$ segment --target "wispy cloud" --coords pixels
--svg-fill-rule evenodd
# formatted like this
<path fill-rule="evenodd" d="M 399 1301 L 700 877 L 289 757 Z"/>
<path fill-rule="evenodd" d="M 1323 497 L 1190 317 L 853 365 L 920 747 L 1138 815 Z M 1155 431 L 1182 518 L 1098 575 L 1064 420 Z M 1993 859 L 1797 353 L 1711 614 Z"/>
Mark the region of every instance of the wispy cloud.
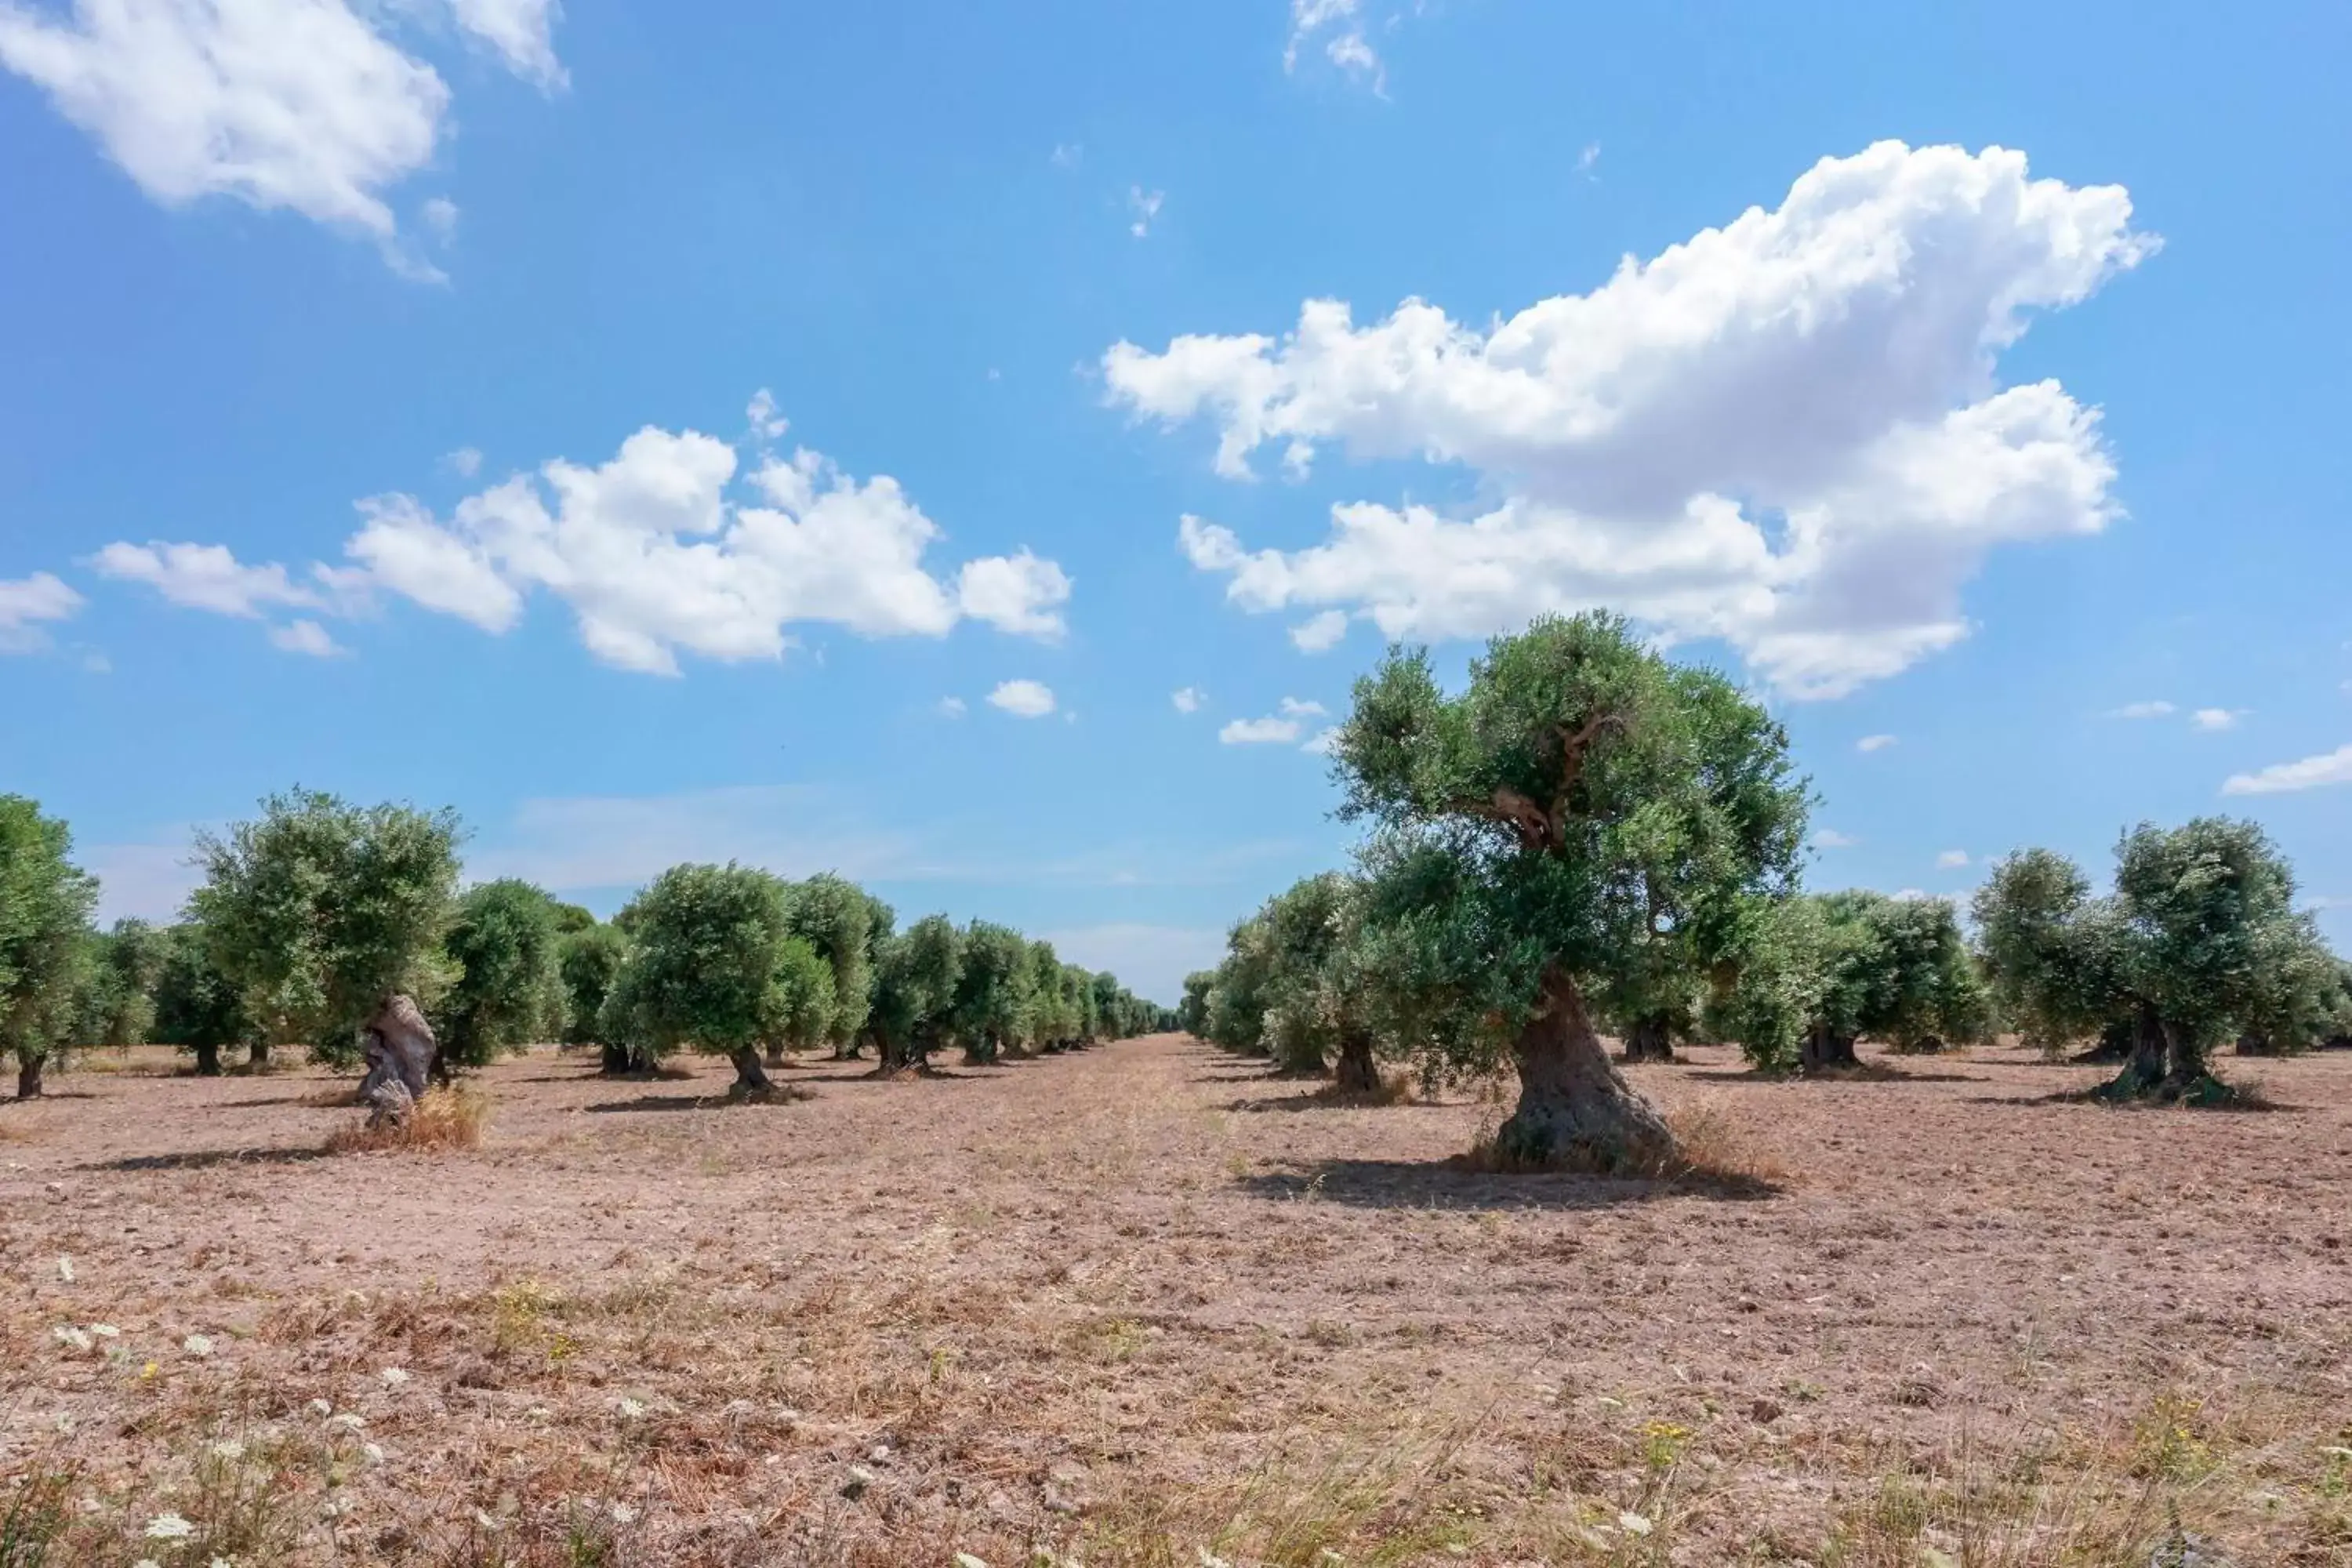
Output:
<path fill-rule="evenodd" d="M 1857 838 L 1834 829 L 1825 827 L 1816 831 L 1811 837 L 1811 843 L 1817 849 L 1836 849 L 1854 847 L 1861 841 Z"/>
<path fill-rule="evenodd" d="M 2158 700 L 2129 703 L 2108 711 L 2105 716 L 2113 719 L 2133 721 L 2168 717 L 2179 710 L 2171 701 Z"/>
<path fill-rule="evenodd" d="M 2336 751 L 2230 777 L 2221 788 L 2224 795 L 2256 795 L 2295 792 L 2352 783 L 2352 743 Z"/>
<path fill-rule="evenodd" d="M 1856 742 L 1856 751 L 1867 754 L 1891 748 L 1898 743 L 1895 735 L 1881 733 L 1865 736 Z"/>
<path fill-rule="evenodd" d="M 1055 711 L 1056 700 L 1053 691 L 1042 683 L 1032 679 L 1014 679 L 1003 682 L 992 690 L 987 700 L 991 705 L 1019 718 L 1034 719 L 1045 717 Z"/>
<path fill-rule="evenodd" d="M 1191 715 L 1200 710 L 1206 701 L 1206 693 L 1195 687 L 1187 687 L 1171 693 L 1171 703 L 1181 714 Z"/>
<path fill-rule="evenodd" d="M 1965 850 L 1950 849 L 1942 852 L 1937 856 L 1936 864 L 1939 869 L 1951 869 L 1966 868 L 1970 864 L 1970 857 Z"/>
<path fill-rule="evenodd" d="M 2192 716 L 2192 722 L 2200 731 L 2215 731 L 2232 730 L 2245 711 L 2217 708 L 2199 709 Z"/>
<path fill-rule="evenodd" d="M 1148 237 L 1153 224 L 1164 205 L 1165 193 L 1159 191 L 1146 192 L 1139 184 L 1130 187 L 1129 205 L 1132 218 L 1129 227 L 1131 236 L 1138 239 Z"/>

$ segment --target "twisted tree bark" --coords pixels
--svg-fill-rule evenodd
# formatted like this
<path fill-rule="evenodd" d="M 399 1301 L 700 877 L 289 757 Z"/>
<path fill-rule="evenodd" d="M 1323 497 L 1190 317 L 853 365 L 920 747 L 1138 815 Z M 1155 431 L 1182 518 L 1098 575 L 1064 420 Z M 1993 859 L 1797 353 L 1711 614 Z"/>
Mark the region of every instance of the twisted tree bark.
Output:
<path fill-rule="evenodd" d="M 1521 1097 L 1512 1117 L 1497 1131 L 1496 1152 L 1517 1162 L 1628 1174 L 1656 1172 L 1678 1152 L 1674 1135 L 1650 1103 L 1630 1087 L 1610 1059 L 1591 1025 L 1580 990 L 1565 972 L 1555 969 L 1545 974 L 1543 1009 L 1522 1028 L 1512 1047 L 1521 1080 Z"/>

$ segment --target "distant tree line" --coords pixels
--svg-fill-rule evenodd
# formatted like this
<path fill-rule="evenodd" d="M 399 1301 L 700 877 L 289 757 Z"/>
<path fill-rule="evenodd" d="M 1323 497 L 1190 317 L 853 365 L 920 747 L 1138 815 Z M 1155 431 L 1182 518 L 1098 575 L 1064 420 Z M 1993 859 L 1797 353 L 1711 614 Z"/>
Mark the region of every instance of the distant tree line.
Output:
<path fill-rule="evenodd" d="M 727 1057 L 743 1090 L 769 1088 L 767 1070 L 795 1050 L 874 1058 L 881 1073 L 922 1068 L 943 1049 L 976 1063 L 1087 1046 L 1173 1026 L 1173 1015 L 1003 925 L 929 916 L 898 931 L 891 908 L 855 884 L 828 874 L 796 882 L 743 865 L 680 865 L 655 879 L 608 923 L 524 880 L 500 879 L 461 889 L 457 816 L 399 805 L 358 806 L 317 791 L 297 791 L 266 801 L 258 816 L 195 843 L 203 880 L 174 926 L 122 920 L 102 933 L 90 923 L 98 883 L 73 864 L 68 828 L 24 796 L 0 796 L 0 1047 L 16 1059 L 21 1099 L 41 1094 L 46 1069 L 77 1049 L 157 1041 L 191 1053 L 198 1074 L 218 1074 L 235 1053 L 257 1065 L 289 1046 L 340 1066 L 357 1062 L 362 1024 L 394 994 L 422 1004 L 440 1047 L 436 1074 L 483 1066 L 538 1041 L 598 1048 L 605 1072 L 647 1072 L 681 1049 Z"/>
<path fill-rule="evenodd" d="M 1949 900 L 1802 890 L 1799 869 L 1811 800 L 1780 724 L 1722 675 L 1663 660 L 1612 615 L 1548 618 L 1492 643 L 1459 694 L 1441 691 L 1425 651 L 1395 650 L 1355 688 L 1352 712 L 1333 737 L 1342 817 L 1367 827 L 1354 869 L 1303 879 L 1234 928 L 1223 963 L 1188 978 L 1178 1022 L 1193 1034 L 1297 1073 L 1331 1073 L 1344 1090 L 1373 1088 L 1381 1060 L 1409 1064 L 1431 1079 L 1517 1067 L 1521 1098 L 1496 1138 L 1501 1152 L 1529 1163 L 1645 1170 L 1672 1156 L 1673 1136 L 1602 1047 L 1606 1029 L 1632 1060 L 1670 1058 L 1678 1041 L 1730 1043 L 1764 1072 L 1816 1075 L 1857 1067 L 1857 1041 L 1922 1052 L 2013 1031 L 2047 1051 L 2122 1063 L 2105 1095 L 2207 1103 L 2231 1096 L 2210 1065 L 2218 1049 L 2282 1053 L 2352 1040 L 2352 973 L 2296 907 L 2290 868 L 2257 825 L 2219 818 L 2132 829 L 2118 845 L 2113 892 L 2097 898 L 2078 867 L 2045 849 L 2002 859 L 1972 900 L 1973 941 Z"/>

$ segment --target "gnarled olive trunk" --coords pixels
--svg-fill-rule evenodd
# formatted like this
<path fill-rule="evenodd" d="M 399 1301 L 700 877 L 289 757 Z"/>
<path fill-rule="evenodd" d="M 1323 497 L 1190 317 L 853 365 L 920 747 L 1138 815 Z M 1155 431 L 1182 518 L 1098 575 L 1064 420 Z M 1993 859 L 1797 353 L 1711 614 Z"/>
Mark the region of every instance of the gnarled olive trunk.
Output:
<path fill-rule="evenodd" d="M 633 1068 L 632 1057 L 628 1047 L 607 1042 L 600 1047 L 600 1074 L 606 1076 L 624 1076 Z"/>
<path fill-rule="evenodd" d="M 362 1054 L 368 1068 L 358 1094 L 361 1103 L 374 1104 L 377 1091 L 388 1081 L 399 1081 L 411 1102 L 424 1098 L 429 1079 L 447 1083 L 446 1068 L 429 1025 L 412 998 L 397 994 L 386 997 L 362 1029 Z"/>
<path fill-rule="evenodd" d="M 2160 1016 L 2154 1005 L 2143 1002 L 2137 1005 L 2132 1021 L 2131 1050 L 2123 1070 L 2099 1091 L 2105 1097 L 2126 1099 L 2150 1098 L 2159 1095 L 2167 1076 L 2168 1036 Z"/>
<path fill-rule="evenodd" d="M 271 1058 L 271 1047 L 269 1042 L 265 1039 L 252 1042 L 249 1048 L 249 1065 L 257 1068 L 268 1067 Z"/>
<path fill-rule="evenodd" d="M 218 1044 L 211 1042 L 202 1042 L 194 1047 L 197 1075 L 205 1077 L 221 1076 L 222 1070 Z"/>
<path fill-rule="evenodd" d="M 1671 1062 L 1675 1059 L 1668 1020 L 1663 1016 L 1652 1016 L 1634 1020 L 1624 1036 L 1624 1058 L 1630 1062 Z"/>
<path fill-rule="evenodd" d="M 19 1058 L 16 1094 L 18 1099 L 26 1100 L 41 1097 L 44 1092 L 43 1075 L 47 1058 Z"/>
<path fill-rule="evenodd" d="M 1347 1094 L 1373 1094 L 1381 1089 L 1381 1081 L 1373 1054 L 1373 1038 L 1368 1032 L 1351 1031 L 1342 1034 L 1335 1068 L 1335 1084 L 1339 1092 Z"/>
<path fill-rule="evenodd" d="M 1522 1028 L 1512 1047 L 1521 1083 L 1519 1104 L 1496 1133 L 1496 1152 L 1516 1162 L 1623 1173 L 1654 1173 L 1667 1164 L 1677 1152 L 1675 1138 L 1654 1109 L 1628 1085 L 1608 1056 L 1592 1026 L 1581 992 L 1568 973 L 1555 969 L 1544 976 L 1542 1007 Z"/>
<path fill-rule="evenodd" d="M 737 1072 L 737 1078 L 732 1088 L 735 1092 L 747 1094 L 766 1091 L 773 1087 L 765 1071 L 760 1051 L 754 1047 L 746 1046 L 735 1051 L 730 1057 Z"/>
<path fill-rule="evenodd" d="M 1854 1037 L 1839 1034 L 1825 1026 L 1818 1025 L 1807 1031 L 1801 1047 L 1800 1065 L 1802 1071 L 1810 1073 L 1825 1069 L 1855 1068 L 1859 1065 Z"/>

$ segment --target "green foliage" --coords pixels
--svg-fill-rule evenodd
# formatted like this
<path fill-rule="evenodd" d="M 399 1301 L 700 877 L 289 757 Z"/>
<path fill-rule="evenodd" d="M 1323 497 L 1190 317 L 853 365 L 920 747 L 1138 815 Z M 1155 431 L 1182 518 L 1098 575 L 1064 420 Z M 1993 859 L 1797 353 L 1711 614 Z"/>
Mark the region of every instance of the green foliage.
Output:
<path fill-rule="evenodd" d="M 869 1026 L 880 1043 L 885 1066 L 921 1065 L 951 1030 L 963 961 L 961 934 L 944 915 L 928 916 L 880 945 L 877 956 L 877 983 Z"/>
<path fill-rule="evenodd" d="M 91 997 L 100 1013 L 88 1043 L 119 1048 L 150 1042 L 155 1029 L 155 993 L 170 945 L 165 933 L 144 921 L 127 919 L 119 921 L 97 943 Z"/>
<path fill-rule="evenodd" d="M 41 816 L 37 803 L 21 795 L 0 795 L 0 1047 L 13 1053 L 30 1083 L 37 1083 L 41 1065 L 61 1054 L 89 1032 L 89 984 L 94 955 L 89 920 L 97 891 L 97 881 L 70 863 L 71 835 L 64 821 Z"/>
<path fill-rule="evenodd" d="M 606 1000 L 625 961 L 630 945 L 628 937 L 617 925 L 595 924 L 562 936 L 559 944 L 558 968 L 564 996 L 562 1042 L 569 1047 L 600 1043 L 602 1015 Z"/>
<path fill-rule="evenodd" d="M 430 1005 L 450 978 L 440 948 L 457 886 L 459 827 L 456 815 L 393 805 L 359 808 L 322 792 L 299 790 L 266 800 L 260 819 L 237 825 L 226 837 L 200 834 L 196 847 L 207 878 L 189 905 L 216 967 L 236 985 L 244 1006 L 271 1041 L 304 1041 L 324 1058 L 341 1060 L 355 1055 L 357 1027 L 392 994 L 404 992 Z"/>
<path fill-rule="evenodd" d="M 1000 925 L 974 920 L 962 933 L 960 975 L 951 1008 L 951 1028 L 975 1060 L 994 1061 L 1005 1042 L 1024 1039 L 1032 1026 L 1032 1016 L 1037 1005 L 1028 944 L 1018 932 Z"/>
<path fill-rule="evenodd" d="M 1066 986 L 1067 974 L 1053 944 L 1041 940 L 1027 944 L 1028 978 L 1031 1011 L 1024 1040 L 1032 1049 L 1057 1049 L 1075 1043 L 1081 1019 Z"/>
<path fill-rule="evenodd" d="M 786 885 L 768 873 L 731 864 L 679 866 L 664 872 L 623 911 L 634 942 L 602 1010 L 604 1040 L 655 1060 L 682 1047 L 729 1057 L 787 1037 L 800 1003 L 790 989 L 794 974 L 806 974 L 806 965 L 786 961 L 787 946 L 811 953 L 788 930 Z"/>
<path fill-rule="evenodd" d="M 1749 913 L 1751 927 L 1741 954 L 1738 979 L 1707 1011 L 1713 1033 L 1738 1043 L 1750 1062 L 1764 1071 L 1848 1063 L 1854 1041 L 1866 1037 L 1883 1040 L 1899 1051 L 1982 1040 L 1991 1028 L 1991 1001 L 1962 938 L 1953 907 L 1947 900 L 1894 898 L 1856 890 L 1783 900 Z"/>
<path fill-rule="evenodd" d="M 1356 688 L 1354 710 L 1336 739 L 1337 771 L 1347 790 L 1341 816 L 1373 827 L 1362 856 L 1381 975 L 1414 993 L 1391 1006 L 1417 1019 L 1411 1047 L 1444 1068 L 1482 1068 L 1519 1028 L 1566 995 L 1595 996 L 1627 1013 L 1683 1002 L 1701 970 L 1738 944 L 1754 904 L 1791 885 L 1807 804 L 1780 727 L 1718 675 L 1672 668 L 1640 644 L 1619 616 L 1539 619 L 1522 635 L 1495 639 L 1459 697 L 1441 692 L 1426 653 L 1396 651 Z"/>
<path fill-rule="evenodd" d="M 2293 872 L 2259 825 L 2208 816 L 2168 830 L 2143 823 L 2118 842 L 2114 893 L 2094 900 L 2084 877 L 2069 860 L 2046 850 L 2028 850 L 2002 861 L 1979 897 L 1976 912 L 1992 978 L 2006 1005 L 2050 1049 L 2095 1033 L 2138 1041 L 2139 1056 L 2110 1089 L 2116 1093 L 2212 1098 L 2206 1060 L 2215 1045 L 2249 1035 L 2273 1049 L 2298 1049 L 2324 1042 L 2342 1027 L 2339 962 L 2326 949 L 2310 915 L 2295 911 Z"/>
<path fill-rule="evenodd" d="M 1186 976 L 1182 999 L 1176 1013 L 1175 1027 L 1199 1037 L 1208 1038 L 1210 999 L 1219 979 L 1219 971 L 1210 970 L 1195 972 Z"/>
<path fill-rule="evenodd" d="M 457 975 L 435 1010 L 435 1031 L 446 1061 L 478 1068 L 562 1030 L 565 1001 L 560 969 L 560 915 L 557 904 L 541 889 L 522 880 L 502 879 L 470 889 L 458 901 L 444 946 Z"/>
<path fill-rule="evenodd" d="M 836 1047 L 847 1046 L 865 1028 L 872 1004 L 875 977 L 873 956 L 876 941 L 887 936 L 895 919 L 889 908 L 844 879 L 827 874 L 809 879 L 795 888 L 790 913 L 791 931 L 803 940 L 830 970 L 830 1010 L 820 1037 Z"/>
<path fill-rule="evenodd" d="M 163 957 L 155 989 L 153 1034 L 156 1041 L 194 1052 L 202 1072 L 218 1071 L 218 1054 L 224 1048 L 249 1046 L 261 1036 L 258 1027 L 244 1011 L 237 986 L 214 964 L 201 931 L 184 924 L 163 931 Z"/>

